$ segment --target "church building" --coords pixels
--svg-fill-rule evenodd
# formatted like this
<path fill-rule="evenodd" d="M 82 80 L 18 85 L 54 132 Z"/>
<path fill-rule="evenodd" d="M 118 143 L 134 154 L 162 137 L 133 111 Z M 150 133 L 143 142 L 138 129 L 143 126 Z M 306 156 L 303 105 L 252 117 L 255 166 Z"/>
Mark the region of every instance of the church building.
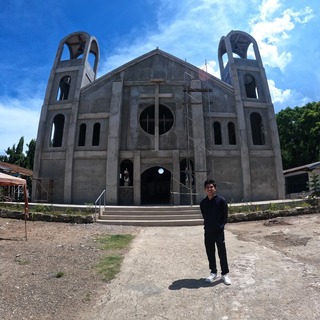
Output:
<path fill-rule="evenodd" d="M 32 200 L 38 202 L 73 204 L 93 204 L 102 192 L 107 205 L 197 205 L 204 196 L 203 182 L 210 177 L 217 182 L 218 192 L 230 202 L 284 199 L 284 181 L 280 148 L 276 119 L 265 72 L 257 44 L 253 36 L 241 31 L 232 31 L 221 38 L 218 49 L 218 56 L 221 80 L 187 62 L 157 48 L 97 78 L 100 55 L 97 39 L 85 32 L 75 32 L 62 39 L 58 48 L 49 79 L 40 118 L 36 144 L 33 181 Z"/>

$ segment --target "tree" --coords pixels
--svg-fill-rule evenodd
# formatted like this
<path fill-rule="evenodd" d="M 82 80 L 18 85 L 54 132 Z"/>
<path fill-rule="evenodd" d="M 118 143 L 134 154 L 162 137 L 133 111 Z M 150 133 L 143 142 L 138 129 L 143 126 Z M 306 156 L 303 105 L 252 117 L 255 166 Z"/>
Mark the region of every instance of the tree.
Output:
<path fill-rule="evenodd" d="M 34 139 L 32 139 L 28 145 L 27 143 L 28 150 L 26 152 L 26 156 L 25 167 L 28 169 L 33 170 L 33 166 L 35 151 L 36 144 L 36 140 Z"/>
<path fill-rule="evenodd" d="M 24 143 L 24 137 L 21 137 L 16 147 L 15 143 L 11 148 L 9 146 L 5 152 L 7 154 L 4 156 L 0 156 L 0 160 L 6 162 L 18 165 L 25 168 L 32 170 L 33 168 L 34 155 L 35 151 L 36 140 L 32 139 L 29 144 L 27 144 L 28 149 L 25 154 L 23 153 Z"/>
<path fill-rule="evenodd" d="M 18 165 L 22 167 L 24 166 L 25 156 L 23 153 L 24 137 L 21 137 L 17 146 L 14 144 L 12 148 L 8 147 L 6 151 L 5 151 L 7 155 L 7 160 L 6 162 Z"/>
<path fill-rule="evenodd" d="M 311 102 L 302 107 L 295 107 L 294 109 L 288 108 L 280 111 L 276 116 L 278 127 L 281 149 L 283 165 L 284 169 L 286 169 L 303 165 L 310 163 L 319 161 L 320 157 L 320 102 Z"/>

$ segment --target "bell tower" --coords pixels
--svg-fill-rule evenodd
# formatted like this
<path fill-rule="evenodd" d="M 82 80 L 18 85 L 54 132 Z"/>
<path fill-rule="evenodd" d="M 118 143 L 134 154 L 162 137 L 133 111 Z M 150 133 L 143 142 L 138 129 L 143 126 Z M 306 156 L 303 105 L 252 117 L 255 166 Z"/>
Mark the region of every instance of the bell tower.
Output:
<path fill-rule="evenodd" d="M 46 189 L 46 184 L 52 188 L 61 190 L 61 194 L 49 200 L 49 201 L 70 203 L 72 201 L 71 196 L 71 188 L 74 144 L 76 128 L 76 122 L 78 114 L 79 99 L 82 88 L 91 83 L 96 79 L 97 71 L 99 60 L 99 48 L 97 40 L 92 36 L 85 32 L 75 32 L 61 39 L 50 75 L 42 108 L 40 118 L 36 143 L 34 167 L 33 199 L 42 201 L 43 196 L 41 194 L 40 189 Z M 56 170 L 60 172 L 64 172 L 64 181 L 55 181 L 54 172 Z M 50 170 L 46 168 L 48 161 L 44 159 L 49 157 L 56 160 L 49 165 L 55 170 Z M 50 190 L 46 190 L 46 195 L 50 194 Z"/>
<path fill-rule="evenodd" d="M 231 85 L 234 89 L 239 136 L 241 161 L 243 176 L 244 201 L 250 201 L 258 197 L 257 193 L 262 193 L 262 190 L 252 190 L 252 181 L 256 185 L 259 167 L 263 167 L 262 160 L 265 154 L 265 162 L 268 158 L 273 160 L 272 169 L 275 173 L 275 185 L 277 198 L 284 198 L 284 184 L 281 155 L 280 146 L 274 108 L 272 102 L 265 71 L 257 43 L 251 35 L 241 31 L 231 31 L 228 35 L 220 39 L 218 51 L 218 56 L 221 80 Z"/>

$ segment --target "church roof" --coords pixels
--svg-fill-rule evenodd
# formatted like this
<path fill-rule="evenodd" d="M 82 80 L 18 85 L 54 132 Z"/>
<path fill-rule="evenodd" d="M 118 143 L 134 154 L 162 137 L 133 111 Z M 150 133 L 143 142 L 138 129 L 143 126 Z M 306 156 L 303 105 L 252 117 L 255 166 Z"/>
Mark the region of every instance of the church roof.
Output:
<path fill-rule="evenodd" d="M 233 91 L 233 87 L 227 83 L 197 67 L 160 49 L 157 48 L 153 50 L 134 59 L 120 66 L 104 75 L 99 78 L 85 88 L 86 89 L 107 79 L 125 70 L 130 67 L 140 63 L 141 62 L 154 56 L 159 55 L 164 57 L 176 63 L 181 65 L 187 69 L 195 72 L 200 75 L 203 75 L 205 79 L 209 79 L 213 82 L 219 87 L 232 93 Z"/>

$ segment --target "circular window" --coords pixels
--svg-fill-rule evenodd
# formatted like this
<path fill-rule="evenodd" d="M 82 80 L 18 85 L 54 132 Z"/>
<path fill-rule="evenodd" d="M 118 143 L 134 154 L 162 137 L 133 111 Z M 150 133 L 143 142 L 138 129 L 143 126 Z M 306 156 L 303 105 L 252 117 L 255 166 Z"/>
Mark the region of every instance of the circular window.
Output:
<path fill-rule="evenodd" d="M 173 124 L 173 115 L 169 108 L 165 106 L 160 104 L 159 107 L 159 119 L 155 119 L 155 105 L 153 105 L 149 106 L 142 111 L 140 115 L 140 124 L 143 130 L 148 133 L 154 135 L 155 133 L 155 123 L 157 122 L 159 126 L 159 134 L 163 134 L 167 132 L 172 128 Z"/>

